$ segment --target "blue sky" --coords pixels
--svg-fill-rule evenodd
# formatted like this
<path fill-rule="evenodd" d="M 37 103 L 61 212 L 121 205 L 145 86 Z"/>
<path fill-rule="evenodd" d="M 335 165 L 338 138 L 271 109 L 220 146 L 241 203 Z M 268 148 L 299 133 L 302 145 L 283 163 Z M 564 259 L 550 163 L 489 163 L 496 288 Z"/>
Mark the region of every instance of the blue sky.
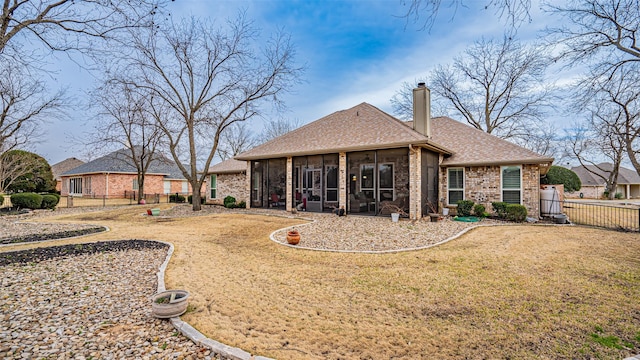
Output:
<path fill-rule="evenodd" d="M 427 75 L 435 65 L 449 63 L 468 46 L 482 37 L 502 37 L 506 22 L 497 17 L 492 9 L 484 10 L 487 0 L 468 1 L 466 6 L 454 8 L 443 6 L 431 30 L 418 31 L 417 26 L 400 17 L 407 9 L 400 0 L 374 1 L 234 1 L 178 0 L 169 4 L 169 9 L 174 19 L 192 16 L 208 17 L 217 22 L 236 15 L 243 8 L 265 37 L 280 28 L 289 33 L 297 49 L 297 61 L 306 67 L 302 85 L 297 85 L 285 98 L 289 111 L 281 116 L 287 119 L 297 119 L 304 124 L 336 111 L 352 107 L 362 102 L 368 102 L 388 112 L 392 112 L 389 100 L 404 81 L 413 82 L 417 78 Z M 43 156 L 52 164 L 73 156 L 83 158 L 82 148 L 71 144 L 82 140 L 85 133 L 91 131 L 90 113 L 80 108 L 69 112 L 70 119 L 49 121 L 43 128 L 49 136 L 32 150 Z M 94 84 L 91 75 L 67 59 L 65 55 L 59 55 L 50 65 L 60 70 L 55 79 L 56 86 L 67 86 L 70 97 L 81 102 Z M 535 40 L 538 31 L 554 19 L 539 11 L 537 1 L 533 1 L 531 23 L 523 24 L 517 36 L 524 42 Z M 261 121 L 251 121 L 253 131 L 259 132 L 262 127 Z M 92 156 L 103 155 L 96 152 Z"/>

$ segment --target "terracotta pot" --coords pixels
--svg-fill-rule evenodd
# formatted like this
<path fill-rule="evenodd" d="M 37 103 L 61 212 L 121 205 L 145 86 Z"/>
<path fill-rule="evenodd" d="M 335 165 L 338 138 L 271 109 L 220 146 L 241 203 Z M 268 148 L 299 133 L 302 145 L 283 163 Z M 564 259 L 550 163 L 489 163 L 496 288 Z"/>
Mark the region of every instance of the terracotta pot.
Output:
<path fill-rule="evenodd" d="M 437 222 L 439 220 L 440 216 L 439 214 L 435 214 L 431 213 L 429 215 L 432 223 L 433 222 Z"/>
<path fill-rule="evenodd" d="M 158 318 L 170 318 L 179 316 L 187 312 L 189 293 L 184 290 L 168 290 L 155 294 L 152 298 L 152 314 Z"/>
<path fill-rule="evenodd" d="M 298 231 L 294 230 L 290 231 L 288 231 L 287 234 L 286 238 L 288 243 L 292 245 L 295 245 L 299 243 L 300 239 L 300 235 Z"/>

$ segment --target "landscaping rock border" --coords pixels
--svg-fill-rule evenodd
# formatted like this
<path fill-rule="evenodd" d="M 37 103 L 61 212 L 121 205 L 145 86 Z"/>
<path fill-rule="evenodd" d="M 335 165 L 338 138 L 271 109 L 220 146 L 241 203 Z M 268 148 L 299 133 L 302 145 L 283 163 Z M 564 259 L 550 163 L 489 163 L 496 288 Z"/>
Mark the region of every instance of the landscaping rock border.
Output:
<path fill-rule="evenodd" d="M 102 241 L 93 243 L 75 244 L 64 245 L 5 252 L 0 253 L 0 266 L 16 263 L 21 263 L 38 262 L 55 258 L 100 252 L 119 251 L 134 249 L 140 250 L 145 249 L 163 249 L 168 248 L 168 245 L 155 241 L 133 239 L 133 240 Z"/>
<path fill-rule="evenodd" d="M 4 238 L 0 239 L 0 245 L 14 244 L 52 240 L 75 237 L 83 236 L 96 233 L 103 232 L 109 230 L 103 226 L 97 226 L 97 227 L 74 230 L 62 231 L 62 232 L 34 234 L 28 235 L 9 238 Z"/>

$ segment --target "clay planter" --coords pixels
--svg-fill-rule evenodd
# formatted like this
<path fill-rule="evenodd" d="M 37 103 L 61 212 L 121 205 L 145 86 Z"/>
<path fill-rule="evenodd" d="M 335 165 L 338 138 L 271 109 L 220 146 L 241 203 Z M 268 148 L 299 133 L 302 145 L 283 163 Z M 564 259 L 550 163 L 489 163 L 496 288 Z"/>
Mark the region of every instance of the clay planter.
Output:
<path fill-rule="evenodd" d="M 292 231 L 288 231 L 287 234 L 286 238 L 288 243 L 292 245 L 295 245 L 299 243 L 300 239 L 300 235 L 298 231 L 296 230 L 290 230 Z"/>
<path fill-rule="evenodd" d="M 435 213 L 429 213 L 430 218 L 431 222 L 438 222 L 439 218 L 440 220 L 440 215 Z"/>
<path fill-rule="evenodd" d="M 158 318 L 170 318 L 180 316 L 186 312 L 188 304 L 189 293 L 184 290 L 167 290 L 153 295 L 152 300 L 152 315 Z"/>

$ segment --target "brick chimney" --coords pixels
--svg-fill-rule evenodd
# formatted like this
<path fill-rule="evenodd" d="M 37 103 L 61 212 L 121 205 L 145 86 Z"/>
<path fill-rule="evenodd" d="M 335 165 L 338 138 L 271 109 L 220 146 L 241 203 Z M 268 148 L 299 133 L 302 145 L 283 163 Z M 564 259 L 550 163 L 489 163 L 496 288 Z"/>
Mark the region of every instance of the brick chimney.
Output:
<path fill-rule="evenodd" d="M 417 88 L 413 89 L 413 129 L 431 139 L 431 125 L 430 102 L 430 91 L 426 86 L 424 82 L 418 83 Z"/>

